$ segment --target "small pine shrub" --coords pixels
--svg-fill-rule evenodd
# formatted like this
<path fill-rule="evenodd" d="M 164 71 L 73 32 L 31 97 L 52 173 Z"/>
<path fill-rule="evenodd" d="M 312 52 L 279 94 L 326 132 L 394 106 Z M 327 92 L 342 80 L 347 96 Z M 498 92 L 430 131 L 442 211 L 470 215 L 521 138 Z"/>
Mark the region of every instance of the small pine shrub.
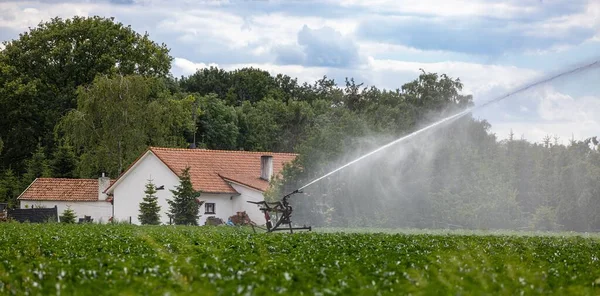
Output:
<path fill-rule="evenodd" d="M 72 224 L 76 223 L 76 214 L 74 210 L 73 210 L 69 207 L 63 211 L 62 215 L 59 216 L 60 222 L 68 224 Z"/>

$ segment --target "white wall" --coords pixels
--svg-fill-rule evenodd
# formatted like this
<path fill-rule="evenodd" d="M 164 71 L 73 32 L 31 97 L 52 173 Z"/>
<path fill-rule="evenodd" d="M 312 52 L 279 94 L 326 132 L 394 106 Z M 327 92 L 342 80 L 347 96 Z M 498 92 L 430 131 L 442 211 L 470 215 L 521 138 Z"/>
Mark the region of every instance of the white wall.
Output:
<path fill-rule="evenodd" d="M 139 204 L 143 201 L 145 186 L 150 178 L 157 188 L 164 185 L 164 190 L 158 190 L 156 194 L 158 198 L 158 203 L 161 208 L 161 222 L 165 224 L 169 223 L 169 218 L 167 214 L 169 207 L 167 200 L 172 198 L 172 194 L 170 190 L 175 188 L 179 183 L 179 178 L 161 161 L 152 153 L 149 152 L 141 158 L 131 170 L 124 176 L 119 181 L 113 189 L 115 221 L 130 221 L 134 224 L 139 224 L 138 216 L 139 214 Z"/>
<path fill-rule="evenodd" d="M 110 202 L 102 201 L 61 201 L 42 201 L 20 200 L 20 208 L 24 209 L 25 208 L 40 207 L 53 208 L 56 204 L 59 217 L 69 206 L 75 213 L 78 218 L 84 218 L 84 216 L 91 216 L 91 217 L 95 223 L 107 223 L 112 215 L 112 206 Z"/>
<path fill-rule="evenodd" d="M 240 193 L 240 195 L 233 197 L 233 205 L 232 215 L 239 211 L 246 211 L 250 219 L 254 222 L 259 225 L 264 225 L 266 222 L 264 218 L 264 214 L 259 210 L 259 206 L 254 204 L 249 203 L 246 201 L 263 201 L 264 197 L 262 192 L 248 187 L 231 183 L 231 185 L 234 189 Z"/>
<path fill-rule="evenodd" d="M 208 217 L 216 217 L 221 219 L 226 223 L 227 219 L 235 213 L 233 210 L 232 205 L 233 201 L 231 200 L 236 198 L 236 194 L 216 194 L 202 193 L 199 199 L 208 203 L 215 203 L 215 214 L 205 214 L 205 203 L 200 207 L 200 212 L 199 225 L 203 225 Z"/>
<path fill-rule="evenodd" d="M 174 190 L 179 184 L 180 180 L 169 168 L 152 153 L 150 152 L 140 160 L 115 186 L 113 191 L 114 195 L 115 217 L 116 221 L 129 221 L 130 217 L 133 224 L 140 224 L 138 219 L 139 211 L 139 205 L 143 200 L 145 188 L 148 179 L 152 178 L 155 186 L 159 187 L 164 185 L 164 190 L 157 191 L 158 203 L 161 208 L 161 224 L 168 224 L 170 220 L 167 214 L 169 210 L 169 205 L 166 199 L 172 199 L 172 194 L 170 190 Z M 201 194 L 200 199 L 208 203 L 215 203 L 215 214 L 205 214 L 205 205 L 203 204 L 200 209 L 199 225 L 204 225 L 206 218 L 210 216 L 214 216 L 223 219 L 225 222 L 229 216 L 233 215 L 231 206 L 232 202 L 230 198 L 234 194 Z"/>

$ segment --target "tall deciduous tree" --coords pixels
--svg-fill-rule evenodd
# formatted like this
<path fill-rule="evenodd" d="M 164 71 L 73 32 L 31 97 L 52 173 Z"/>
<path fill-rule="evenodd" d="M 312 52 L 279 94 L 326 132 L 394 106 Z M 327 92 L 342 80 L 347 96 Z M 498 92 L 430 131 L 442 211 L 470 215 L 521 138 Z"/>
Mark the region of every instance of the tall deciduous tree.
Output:
<path fill-rule="evenodd" d="M 191 113 L 193 106 L 193 98 L 175 98 L 168 93 L 159 79 L 136 76 L 98 77 L 90 87 L 79 89 L 77 110 L 70 111 L 59 124 L 58 129 L 66 141 L 74 146 L 81 155 L 77 173 L 82 177 L 94 177 L 104 171 L 112 175 L 118 175 L 150 145 L 176 147 L 186 147 L 184 132 L 194 128 Z"/>
<path fill-rule="evenodd" d="M 160 224 L 160 215 L 159 215 L 161 207 L 158 204 L 158 197 L 155 195 L 157 191 L 156 192 L 155 186 L 152 180 L 148 180 L 144 193 L 146 194 L 139 206 L 139 212 L 138 219 L 142 225 L 156 225 Z"/>
<path fill-rule="evenodd" d="M 65 20 L 58 18 L 40 24 L 29 31 L 21 34 L 18 39 L 3 43 L 5 48 L 0 51 L 0 108 L 5 116 L 0 117 L 0 136 L 7 141 L 6 153 L 2 156 L 1 161 L 5 166 L 18 164 L 34 152 L 37 138 L 42 138 L 44 146 L 52 148 L 52 129 L 66 110 L 76 106 L 76 87 L 91 83 L 98 74 L 138 74 L 148 76 L 164 76 L 168 75 L 172 58 L 166 45 L 153 42 L 147 34 L 143 35 L 137 33 L 129 27 L 117 22 L 112 18 L 96 17 L 76 17 Z"/>
<path fill-rule="evenodd" d="M 170 206 L 169 217 L 172 219 L 172 223 L 178 225 L 198 225 L 199 209 L 203 202 L 198 200 L 201 194 L 199 191 L 194 190 L 191 181 L 190 173 L 189 172 L 190 168 L 188 167 L 182 171 L 180 178 L 180 183 L 175 190 L 171 190 L 174 199 L 168 201 Z"/>
<path fill-rule="evenodd" d="M 239 129 L 237 123 L 237 115 L 234 107 L 226 105 L 224 101 L 212 94 L 197 98 L 202 113 L 197 117 L 197 128 L 198 126 L 196 141 L 202 145 L 210 149 L 228 149 L 235 150 L 237 147 L 237 141 L 239 133 Z"/>

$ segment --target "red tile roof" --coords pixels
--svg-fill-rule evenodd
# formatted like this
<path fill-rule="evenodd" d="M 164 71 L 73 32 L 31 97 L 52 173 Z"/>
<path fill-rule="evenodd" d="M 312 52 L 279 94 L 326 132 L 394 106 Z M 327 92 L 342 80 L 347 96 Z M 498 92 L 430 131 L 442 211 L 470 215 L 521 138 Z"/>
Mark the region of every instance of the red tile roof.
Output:
<path fill-rule="evenodd" d="M 149 149 L 175 173 L 179 176 L 184 169 L 188 166 L 190 167 L 191 180 L 195 190 L 210 193 L 238 193 L 229 184 L 225 179 L 230 180 L 263 191 L 267 189 L 269 185 L 267 181 L 260 179 L 261 159 L 261 155 L 268 155 L 273 157 L 273 174 L 276 175 L 283 169 L 284 164 L 290 162 L 296 158 L 297 154 L 287 153 L 257 152 L 197 149 L 165 148 L 152 147 Z"/>
<path fill-rule="evenodd" d="M 21 195 L 18 199 L 23 200 L 37 200 L 41 201 L 45 200 L 52 201 L 98 201 L 98 179 L 80 179 L 58 178 L 38 178 L 31 183 L 31 184 Z M 113 182 L 116 180 L 111 180 L 111 186 Z"/>
<path fill-rule="evenodd" d="M 225 173 L 219 173 L 219 176 L 226 181 L 230 181 L 234 183 L 238 183 L 261 191 L 266 191 L 269 186 L 268 182 L 258 177 L 254 177 L 242 175 L 233 175 Z"/>

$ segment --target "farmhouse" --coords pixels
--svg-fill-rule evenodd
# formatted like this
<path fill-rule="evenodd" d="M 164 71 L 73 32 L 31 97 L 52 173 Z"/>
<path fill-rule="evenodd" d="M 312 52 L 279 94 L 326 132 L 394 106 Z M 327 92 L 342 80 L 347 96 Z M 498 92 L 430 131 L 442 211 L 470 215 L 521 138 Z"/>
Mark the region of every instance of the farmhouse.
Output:
<path fill-rule="evenodd" d="M 127 221 L 138 225 L 139 204 L 143 201 L 145 187 L 148 181 L 152 180 L 158 190 L 156 195 L 161 209 L 161 222 L 165 224 L 171 223 L 168 216 L 169 206 L 167 200 L 172 198 L 172 192 L 180 183 L 179 177 L 184 169 L 188 166 L 194 189 L 201 192 L 200 200 L 205 202 L 200 210 L 201 217 L 198 222 L 202 226 L 208 217 L 215 217 L 225 220 L 237 212 L 246 211 L 250 219 L 260 224 L 264 223 L 263 216 L 256 205 L 246 202 L 264 200 L 264 192 L 268 189 L 270 180 L 274 174 L 280 173 L 286 163 L 291 162 L 297 154 L 283 153 L 259 152 L 151 147 L 146 151 L 104 192 L 113 198 L 114 208 L 114 220 L 119 221 Z"/>
<path fill-rule="evenodd" d="M 79 218 L 83 218 L 88 215 L 95 222 L 108 222 L 112 215 L 112 207 L 109 196 L 104 191 L 115 181 L 103 176 L 98 179 L 80 179 L 58 178 L 36 178 L 18 198 L 21 209 L 30 208 L 52 208 L 56 206 L 59 215 L 69 207 L 73 210 Z"/>

